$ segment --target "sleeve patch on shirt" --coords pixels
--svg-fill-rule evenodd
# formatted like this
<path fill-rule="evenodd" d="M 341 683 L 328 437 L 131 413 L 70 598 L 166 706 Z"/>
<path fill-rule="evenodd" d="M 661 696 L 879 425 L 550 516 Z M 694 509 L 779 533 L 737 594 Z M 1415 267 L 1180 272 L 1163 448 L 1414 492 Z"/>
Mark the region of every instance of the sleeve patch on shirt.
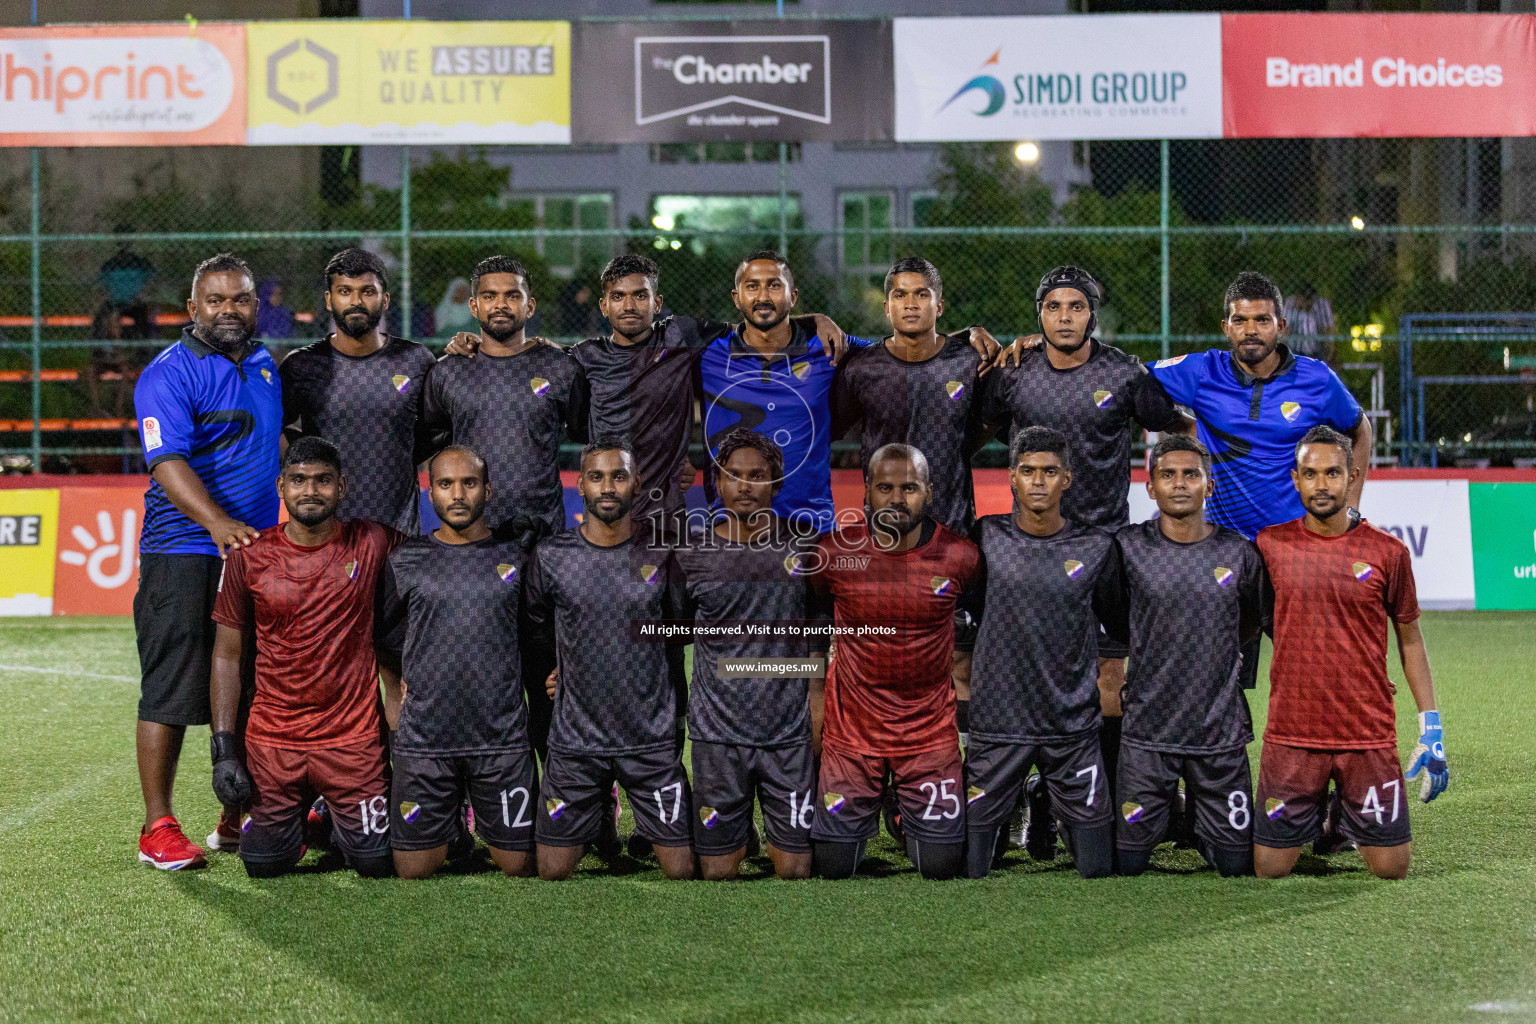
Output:
<path fill-rule="evenodd" d="M 145 447 L 146 451 L 152 451 L 161 447 L 163 443 L 160 425 L 156 417 L 145 417 L 142 423 Z"/>
<path fill-rule="evenodd" d="M 1165 359 L 1159 360 L 1153 364 L 1156 368 L 1164 368 L 1173 366 L 1183 361 L 1187 357 L 1187 353 Z"/>

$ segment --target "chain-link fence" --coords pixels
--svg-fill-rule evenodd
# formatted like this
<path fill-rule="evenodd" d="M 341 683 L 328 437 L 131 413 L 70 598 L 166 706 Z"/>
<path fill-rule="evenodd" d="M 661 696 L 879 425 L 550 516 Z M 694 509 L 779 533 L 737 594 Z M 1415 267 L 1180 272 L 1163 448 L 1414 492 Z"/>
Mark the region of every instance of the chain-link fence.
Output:
<path fill-rule="evenodd" d="M 0 163 L 0 455 L 53 472 L 130 472 L 139 464 L 131 392 L 138 371 L 180 332 L 192 267 L 214 251 L 236 250 L 255 268 L 264 304 L 260 333 L 276 351 L 305 343 L 328 332 L 319 272 L 332 252 L 355 243 L 382 253 L 393 269 L 391 331 L 438 344 L 474 324 L 466 308 L 468 272 L 482 256 L 507 251 L 529 266 L 540 308 L 533 330 L 566 343 L 603 330 L 593 293 L 601 264 L 625 248 L 646 253 L 663 266 L 662 289 L 671 310 L 732 318 L 731 273 L 744 252 L 763 247 L 785 250 L 796 273 L 801 309 L 828 312 L 850 331 L 874 336 L 885 330 L 880 282 L 891 260 L 916 253 L 933 261 L 945 276 L 946 328 L 982 324 L 1003 340 L 1035 329 L 1034 286 L 1049 266 L 1076 262 L 1105 284 L 1099 336 L 1145 359 L 1220 345 L 1221 293 L 1240 269 L 1268 273 L 1284 290 L 1293 348 L 1329 359 L 1376 418 L 1379 459 L 1523 465 L 1536 456 L 1536 317 L 1510 316 L 1536 310 L 1536 222 L 1520 206 L 1530 187 L 1521 140 L 1251 140 L 891 147 L 892 158 L 928 160 L 920 187 L 881 180 L 877 172 L 832 191 L 831 210 L 812 210 L 784 172 L 790 160 L 802 182 L 832 148 L 734 144 L 649 148 L 652 163 L 696 162 L 697 195 L 654 194 L 644 215 L 626 214 L 600 187 L 530 192 L 518 187 L 519 149 L 405 151 L 393 174 L 371 181 L 358 147 L 176 150 L 132 162 L 118 150 L 5 151 Z M 721 196 L 716 176 L 727 163 L 764 165 L 768 189 Z"/>

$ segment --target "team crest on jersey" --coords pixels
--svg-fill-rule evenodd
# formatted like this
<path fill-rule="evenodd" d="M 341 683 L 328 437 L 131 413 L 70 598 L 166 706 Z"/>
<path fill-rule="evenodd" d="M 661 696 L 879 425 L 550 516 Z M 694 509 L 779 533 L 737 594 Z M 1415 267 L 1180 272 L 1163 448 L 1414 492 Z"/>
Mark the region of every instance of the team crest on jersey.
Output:
<path fill-rule="evenodd" d="M 641 580 L 647 584 L 655 583 L 659 577 L 659 567 L 652 565 L 642 565 L 640 569 Z"/>
<path fill-rule="evenodd" d="M 1068 577 L 1075 580 L 1081 575 L 1084 570 L 1084 563 L 1074 559 L 1068 559 L 1063 563 L 1065 571 Z"/>
<path fill-rule="evenodd" d="M 343 567 L 344 572 L 349 580 L 355 580 L 358 574 L 359 564 L 355 559 L 345 564 Z"/>
<path fill-rule="evenodd" d="M 1127 801 L 1122 804 L 1122 814 L 1125 821 L 1129 824 L 1134 823 L 1140 820 L 1144 814 L 1144 808 L 1142 804 Z"/>
<path fill-rule="evenodd" d="M 1113 397 L 1113 392 L 1103 389 L 1094 391 L 1093 396 L 1094 404 L 1102 410 L 1106 408 Z"/>
<path fill-rule="evenodd" d="M 1181 355 L 1159 360 L 1152 365 L 1157 368 L 1165 368 L 1175 366 L 1187 358 L 1187 354 L 1181 354 Z"/>
<path fill-rule="evenodd" d="M 536 377 L 530 379 L 529 383 L 533 394 L 537 397 L 541 397 L 545 395 L 550 387 L 550 382 L 543 378 Z"/>
<path fill-rule="evenodd" d="M 799 576 L 803 572 L 803 568 L 802 564 L 804 559 L 803 555 L 799 553 L 792 553 L 784 559 L 783 565 L 786 571 L 790 576 L 795 577 Z"/>
<path fill-rule="evenodd" d="M 1277 820 L 1280 816 L 1285 806 L 1285 801 L 1274 798 L 1268 798 L 1265 802 L 1265 813 L 1269 820 Z"/>
<path fill-rule="evenodd" d="M 505 563 L 501 563 L 496 566 L 497 575 L 505 582 L 511 582 L 516 576 L 518 568 L 514 565 Z"/>
<path fill-rule="evenodd" d="M 410 377 L 404 374 L 394 374 L 391 379 L 392 385 L 397 392 L 404 394 L 408 389 L 411 382 Z"/>
<path fill-rule="evenodd" d="M 801 361 L 792 364 L 791 371 L 794 377 L 799 380 L 804 381 L 807 377 L 811 368 L 809 361 Z"/>
<path fill-rule="evenodd" d="M 830 815 L 835 815 L 841 811 L 845 805 L 845 800 L 843 796 L 839 794 L 829 792 L 824 794 L 824 804 L 827 811 Z"/>
<path fill-rule="evenodd" d="M 260 372 L 265 381 L 270 384 L 273 380 L 271 371 L 263 367 Z"/>
<path fill-rule="evenodd" d="M 242 835 L 248 832 L 251 826 L 251 818 L 249 814 L 242 815 L 240 829 Z"/>
<path fill-rule="evenodd" d="M 935 595 L 940 596 L 946 596 L 950 593 L 953 582 L 951 578 L 940 576 L 932 576 L 930 582 L 931 587 Z"/>
<path fill-rule="evenodd" d="M 1363 582 L 1369 579 L 1373 570 L 1372 566 L 1368 563 L 1361 561 L 1355 561 L 1352 565 L 1352 570 L 1354 575 L 1357 580 Z"/>
<path fill-rule="evenodd" d="M 659 350 L 652 363 L 658 363 L 666 356 L 668 349 L 664 347 Z"/>
<path fill-rule="evenodd" d="M 1214 577 L 1219 586 L 1226 588 L 1230 583 L 1234 574 L 1232 570 L 1228 568 L 1218 566 L 1213 571 Z"/>
<path fill-rule="evenodd" d="M 706 830 L 713 829 L 718 822 L 719 815 L 717 810 L 711 807 L 704 806 L 699 809 L 701 823 Z"/>
<path fill-rule="evenodd" d="M 955 381 L 946 382 L 945 389 L 947 394 L 950 399 L 957 402 L 963 395 L 965 391 L 965 386 L 963 382 Z"/>
<path fill-rule="evenodd" d="M 414 802 L 408 801 L 403 801 L 400 805 L 400 811 L 402 819 L 407 823 L 414 823 L 420 815 L 421 811 L 420 805 Z"/>
<path fill-rule="evenodd" d="M 1283 402 L 1280 407 L 1283 418 L 1289 422 L 1295 422 L 1301 411 L 1301 407 L 1299 403 L 1293 402 Z"/>
<path fill-rule="evenodd" d="M 557 798 L 551 798 L 546 800 L 546 810 L 551 820 L 558 820 L 567 808 L 567 803 Z"/>
<path fill-rule="evenodd" d="M 973 804 L 983 796 L 985 795 L 985 790 L 979 787 L 972 786 L 967 789 L 967 806 Z"/>

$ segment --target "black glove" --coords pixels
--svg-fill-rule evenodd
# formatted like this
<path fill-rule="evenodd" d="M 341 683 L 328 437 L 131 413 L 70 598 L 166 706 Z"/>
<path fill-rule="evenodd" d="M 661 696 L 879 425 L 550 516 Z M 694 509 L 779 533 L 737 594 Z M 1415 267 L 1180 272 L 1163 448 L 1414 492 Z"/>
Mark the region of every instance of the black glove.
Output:
<path fill-rule="evenodd" d="M 496 529 L 493 534 L 498 541 L 514 541 L 525 551 L 530 551 L 540 539 L 550 535 L 553 531 L 548 522 L 542 518 L 519 512 L 515 514 Z"/>
<path fill-rule="evenodd" d="M 246 769 L 239 759 L 236 741 L 233 732 L 214 732 L 211 738 L 210 749 L 213 766 L 212 785 L 218 800 L 226 807 L 240 807 L 247 803 L 252 795 L 252 784 Z"/>

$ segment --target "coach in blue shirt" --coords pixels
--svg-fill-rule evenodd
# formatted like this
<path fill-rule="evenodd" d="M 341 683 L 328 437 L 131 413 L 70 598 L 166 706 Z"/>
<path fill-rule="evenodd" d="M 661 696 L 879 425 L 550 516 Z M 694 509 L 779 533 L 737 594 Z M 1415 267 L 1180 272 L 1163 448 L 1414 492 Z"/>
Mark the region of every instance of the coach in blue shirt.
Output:
<path fill-rule="evenodd" d="M 1247 270 L 1237 276 L 1225 294 L 1222 330 L 1231 343 L 1230 351 L 1212 350 L 1156 361 L 1149 369 L 1174 401 L 1194 412 L 1196 435 L 1212 454 L 1214 494 L 1206 504 L 1206 519 L 1252 538 L 1263 528 L 1300 518 L 1305 512 L 1291 478 L 1296 445 L 1311 428 L 1324 423 L 1351 437 L 1357 454 L 1358 476 L 1350 483 L 1347 500 L 1350 517 L 1356 520 L 1373 441 L 1372 426 L 1354 397 L 1325 361 L 1295 354 L 1279 340 L 1285 329 L 1281 291 L 1265 276 Z M 1260 640 L 1244 648 L 1241 684 L 1247 690 L 1255 686 Z"/>
<path fill-rule="evenodd" d="M 201 865 L 203 850 L 186 838 L 172 812 L 172 788 L 186 726 L 210 723 L 209 682 L 213 633 L 211 614 L 226 550 L 251 543 L 260 531 L 277 523 L 281 388 L 275 363 L 265 348 L 253 341 L 258 304 L 251 270 L 241 258 L 225 253 L 206 260 L 195 269 L 188 311 L 193 321 L 176 344 L 161 352 L 142 373 L 135 388 L 135 406 L 144 454 L 152 478 L 140 540 L 140 576 L 133 610 L 142 677 L 137 727 L 138 766 L 146 807 L 139 859 L 164 870 Z M 238 808 L 229 809 L 209 841 L 216 849 L 239 845 Z"/>

